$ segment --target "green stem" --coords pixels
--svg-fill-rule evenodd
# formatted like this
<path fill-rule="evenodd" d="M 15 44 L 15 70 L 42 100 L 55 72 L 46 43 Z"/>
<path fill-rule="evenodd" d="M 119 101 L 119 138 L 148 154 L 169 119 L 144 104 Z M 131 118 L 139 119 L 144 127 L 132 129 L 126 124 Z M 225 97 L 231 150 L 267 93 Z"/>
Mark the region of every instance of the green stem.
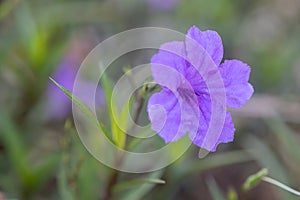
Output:
<path fill-rule="evenodd" d="M 263 177 L 262 180 L 269 183 L 279 187 L 289 192 L 298 196 L 300 196 L 300 192 L 291 188 L 280 182 L 269 177 Z"/>
<path fill-rule="evenodd" d="M 113 193 L 113 189 L 116 184 L 117 184 L 118 180 L 119 174 L 117 170 L 113 170 L 113 171 L 109 180 L 105 193 L 104 200 L 110 200 L 112 197 Z M 140 95 L 139 94 L 137 102 L 136 111 L 134 119 L 134 122 L 137 123 L 140 114 L 145 100 L 144 96 Z M 123 155 L 121 155 L 121 158 L 117 160 L 117 165 L 120 165 L 122 163 L 123 159 Z"/>

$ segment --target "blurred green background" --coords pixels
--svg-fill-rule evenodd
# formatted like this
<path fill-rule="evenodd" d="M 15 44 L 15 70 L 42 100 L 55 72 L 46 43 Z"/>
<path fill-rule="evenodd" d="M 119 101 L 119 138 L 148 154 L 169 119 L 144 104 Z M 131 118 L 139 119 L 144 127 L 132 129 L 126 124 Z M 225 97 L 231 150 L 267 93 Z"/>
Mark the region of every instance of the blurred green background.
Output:
<path fill-rule="evenodd" d="M 146 174 L 135 174 L 119 173 L 118 184 L 113 191 L 113 199 L 225 199 L 229 191 L 235 191 L 241 199 L 253 199 L 291 200 L 299 198 L 279 189 L 264 183 L 246 193 L 241 190 L 242 185 L 247 177 L 262 167 L 267 167 L 272 177 L 299 190 L 300 186 L 300 56 L 300 0 L 294 0 L 181 0 L 177 1 L 133 0 L 80 1 L 68 0 L 0 0 L 0 200 L 5 199 L 102 199 L 112 170 L 98 162 L 85 150 L 78 137 L 73 125 L 69 100 L 50 83 L 49 76 L 56 78 L 63 86 L 71 88 L 75 73 L 85 56 L 100 42 L 112 35 L 131 28 L 150 26 L 170 28 L 184 33 L 194 24 L 202 30 L 216 30 L 222 37 L 226 59 L 239 59 L 250 65 L 252 69 L 250 81 L 254 86 L 256 95 L 241 109 L 232 111 L 236 129 L 234 142 L 220 145 L 216 152 L 201 160 L 197 156 L 198 148 L 192 146 L 180 160 L 163 170 Z M 125 67 L 149 62 L 148 58 L 135 53 L 115 63 L 110 75 L 112 81 L 116 79 Z M 134 184 L 130 180 L 149 177 L 163 179 L 167 184 L 159 185 L 150 183 Z M 147 119 L 146 111 L 141 119 Z"/>

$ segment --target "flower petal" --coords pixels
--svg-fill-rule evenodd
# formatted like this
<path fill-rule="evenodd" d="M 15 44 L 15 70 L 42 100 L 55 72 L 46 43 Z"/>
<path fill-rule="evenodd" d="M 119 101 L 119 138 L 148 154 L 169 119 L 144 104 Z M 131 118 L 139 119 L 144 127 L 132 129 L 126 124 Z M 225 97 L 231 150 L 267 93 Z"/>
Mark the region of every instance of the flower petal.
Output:
<path fill-rule="evenodd" d="M 231 115 L 229 112 L 227 112 L 222 132 L 221 132 L 220 136 L 217 141 L 216 145 L 213 147 L 212 151 L 216 151 L 217 146 L 221 143 L 225 143 L 232 142 L 234 139 L 234 134 L 235 130 Z"/>
<path fill-rule="evenodd" d="M 174 141 L 174 139 L 178 130 L 180 122 L 180 109 L 178 109 L 179 105 L 176 97 L 171 91 L 167 90 L 163 90 L 158 93 L 153 94 L 150 98 L 148 102 L 148 107 L 149 119 L 151 123 L 151 128 L 159 134 L 165 141 L 165 142 L 169 142 Z"/>
<path fill-rule="evenodd" d="M 254 91 L 253 86 L 249 83 L 248 82 L 249 78 L 251 69 L 248 65 L 238 60 L 226 60 L 224 63 L 219 66 L 219 69 L 223 79 L 226 90 L 227 103 L 227 107 L 232 108 L 238 108 L 240 107 L 248 101 L 251 97 Z"/>
<path fill-rule="evenodd" d="M 197 102 L 193 102 L 192 98 L 188 101 L 175 94 L 169 90 L 164 89 L 158 93 L 152 95 L 148 102 L 148 108 L 149 118 L 151 122 L 151 128 L 155 131 L 167 142 L 177 141 L 179 139 L 187 133 L 196 133 L 197 129 L 194 122 L 199 120 L 199 114 L 197 115 L 198 108 Z"/>
<path fill-rule="evenodd" d="M 199 99 L 200 115 L 199 127 L 197 133 L 195 137 L 190 136 L 190 137 L 193 141 L 194 144 L 202 148 L 204 148 L 210 151 L 216 151 L 217 146 L 221 143 L 225 143 L 233 141 L 235 128 L 231 118 L 231 114 L 227 111 L 224 123 L 222 128 L 222 132 L 220 134 L 216 133 L 217 138 L 212 139 L 215 141 L 205 141 L 208 131 L 209 125 L 211 118 L 211 102 L 209 98 L 205 97 L 200 97 Z M 210 144 L 208 143 L 213 144 L 212 148 L 208 145 Z M 217 127 L 210 127 L 214 129 Z"/>
<path fill-rule="evenodd" d="M 219 65 L 223 57 L 223 49 L 222 40 L 218 33 L 210 30 L 204 31 L 199 30 L 195 25 L 188 30 L 187 36 L 188 36 L 195 40 L 205 49 L 212 59 L 216 64 L 217 65 Z"/>
<path fill-rule="evenodd" d="M 185 47 L 189 65 L 186 69 L 186 78 L 190 83 L 197 94 L 209 93 L 208 92 L 209 89 L 211 91 L 220 88 L 221 85 L 223 85 L 223 80 L 219 73 L 218 66 L 212 58 L 209 51 L 201 44 L 195 39 L 188 35 L 185 39 Z M 195 27 L 190 29 L 189 33 L 197 32 L 197 31 L 202 34 L 200 30 Z"/>
<path fill-rule="evenodd" d="M 166 87 L 172 90 L 176 90 L 179 85 L 180 85 L 182 77 L 184 75 L 186 67 L 186 62 L 184 58 L 184 43 L 182 42 L 174 41 L 176 42 L 171 42 L 163 44 L 160 48 L 159 52 L 152 57 L 151 61 L 151 65 L 152 75 L 155 81 L 162 86 Z"/>

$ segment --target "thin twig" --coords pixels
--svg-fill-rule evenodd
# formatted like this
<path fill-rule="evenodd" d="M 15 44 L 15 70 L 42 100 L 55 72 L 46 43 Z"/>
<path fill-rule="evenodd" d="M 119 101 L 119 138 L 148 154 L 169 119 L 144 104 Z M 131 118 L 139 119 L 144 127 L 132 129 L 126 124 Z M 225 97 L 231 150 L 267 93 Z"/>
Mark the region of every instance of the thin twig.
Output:
<path fill-rule="evenodd" d="M 263 177 L 262 180 L 269 183 L 279 187 L 289 192 L 298 196 L 300 196 L 300 192 L 293 189 L 280 182 L 269 177 Z"/>

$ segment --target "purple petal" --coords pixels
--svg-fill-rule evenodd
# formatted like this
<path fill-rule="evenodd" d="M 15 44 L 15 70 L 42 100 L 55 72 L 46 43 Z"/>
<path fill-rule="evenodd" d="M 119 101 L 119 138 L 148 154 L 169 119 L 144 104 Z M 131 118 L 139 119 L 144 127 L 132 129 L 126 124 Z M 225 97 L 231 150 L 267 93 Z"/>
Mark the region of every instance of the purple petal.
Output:
<path fill-rule="evenodd" d="M 190 67 L 186 67 L 186 78 L 190 83 L 194 89 L 196 93 L 200 94 L 207 93 L 209 87 L 210 91 L 222 88 L 223 82 L 222 78 L 218 72 L 218 67 L 205 48 L 191 37 L 187 36 L 185 39 L 185 46 L 187 57 L 188 63 L 190 63 Z"/>
<path fill-rule="evenodd" d="M 184 43 L 182 42 L 171 42 L 169 43 L 163 44 L 160 48 L 159 52 L 152 57 L 151 61 L 151 65 L 152 75 L 155 81 L 162 86 L 166 87 L 172 90 L 176 90 L 177 88 L 181 83 L 182 77 L 184 75 L 184 71 L 186 68 L 186 62 L 184 58 Z"/>
<path fill-rule="evenodd" d="M 251 97 L 254 91 L 252 85 L 248 82 L 250 74 L 251 69 L 248 65 L 238 60 L 226 60 L 224 63 L 219 66 L 219 69 L 223 79 L 226 90 L 227 103 L 227 107 L 232 108 L 238 108 L 240 107 L 248 101 Z"/>
<path fill-rule="evenodd" d="M 151 123 L 151 128 L 159 134 L 165 141 L 165 142 L 169 142 L 173 141 L 177 134 L 180 122 L 180 115 L 181 115 L 178 102 L 176 97 L 171 91 L 167 90 L 162 90 L 161 92 L 153 94 L 149 100 L 148 103 L 148 107 L 149 119 Z M 186 133 L 180 133 L 180 135 L 184 135 Z"/>
<path fill-rule="evenodd" d="M 204 148 L 210 151 L 216 151 L 217 146 L 221 143 L 225 143 L 233 141 L 235 128 L 231 118 L 231 114 L 227 111 L 225 121 L 223 126 L 222 131 L 220 134 L 216 133 L 216 139 L 215 137 L 213 141 L 205 141 L 205 136 L 206 138 L 209 126 L 209 125 L 211 118 L 211 102 L 209 98 L 210 97 L 200 97 L 199 99 L 200 115 L 199 127 L 196 135 L 197 136 L 193 138 L 190 134 L 190 137 L 193 141 L 193 143 L 202 148 Z M 212 149 L 209 144 L 209 142 L 210 143 L 214 144 Z M 214 128 L 216 127 L 211 127 Z"/>
<path fill-rule="evenodd" d="M 193 101 L 184 101 L 181 97 L 176 95 L 169 90 L 165 89 L 160 92 L 153 94 L 149 100 L 148 104 L 148 108 L 149 118 L 151 122 L 151 128 L 159 134 L 166 142 L 170 142 L 178 140 L 188 132 L 192 134 L 193 133 L 195 134 L 197 130 L 197 126 L 193 122 L 198 121 L 197 108 L 194 107 L 197 106 L 197 102 L 193 103 Z"/>
<path fill-rule="evenodd" d="M 188 30 L 187 36 L 188 36 L 195 40 L 205 49 L 212 59 L 216 64 L 217 65 L 219 65 L 223 57 L 223 49 L 222 40 L 220 36 L 219 36 L 217 32 L 209 30 L 205 31 L 203 31 L 199 30 L 195 25 Z"/>
<path fill-rule="evenodd" d="M 234 134 L 235 130 L 234 125 L 232 121 L 231 114 L 228 112 L 227 111 L 223 129 L 217 141 L 217 142 L 211 151 L 216 151 L 217 146 L 221 143 L 225 143 L 232 142 L 234 139 Z"/>

